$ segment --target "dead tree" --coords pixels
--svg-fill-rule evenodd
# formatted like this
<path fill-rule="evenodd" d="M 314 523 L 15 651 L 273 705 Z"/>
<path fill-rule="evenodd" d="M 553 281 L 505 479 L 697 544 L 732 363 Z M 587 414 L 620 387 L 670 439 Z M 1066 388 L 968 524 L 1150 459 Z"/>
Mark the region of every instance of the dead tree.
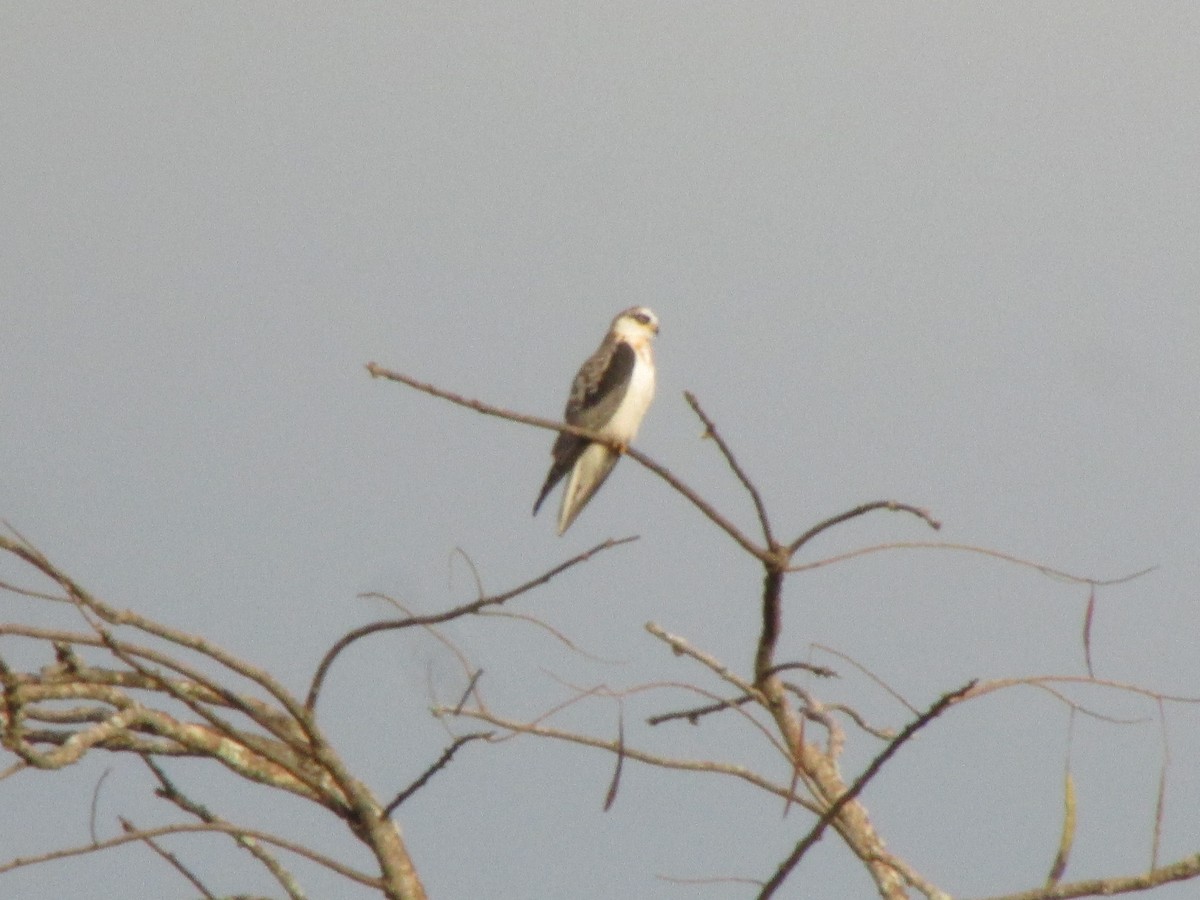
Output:
<path fill-rule="evenodd" d="M 0 639 L 42 644 L 53 661 L 33 672 L 9 665 L 0 642 L 0 739 L 15 761 L 2 775 L 10 778 L 26 768 L 63 769 L 95 751 L 133 755 L 153 774 L 159 795 L 189 818 L 173 826 L 141 829 L 124 820 L 121 836 L 0 864 L 0 871 L 139 841 L 166 858 L 208 897 L 199 877 L 159 843 L 165 835 L 198 832 L 222 833 L 264 865 L 290 899 L 306 895 L 281 859 L 294 853 L 393 900 L 423 898 L 425 893 L 394 816 L 402 802 L 445 768 L 463 744 L 526 735 L 603 750 L 615 761 L 606 805 L 616 800 L 625 764 L 705 772 L 751 784 L 782 805 L 808 814 L 790 853 L 754 884 L 759 898 L 772 897 L 822 836 L 831 831 L 863 866 L 881 898 L 898 900 L 918 894 L 940 900 L 951 896 L 887 848 L 862 800 L 862 791 L 914 734 L 967 701 L 1019 684 L 1040 687 L 1075 709 L 1068 687 L 1077 682 L 1140 693 L 1156 703 L 1197 702 L 1089 677 L 1025 678 L 953 685 L 896 729 L 876 728 L 851 707 L 823 703 L 818 690 L 795 676 L 831 674 L 807 663 L 779 658 L 779 640 L 785 620 L 784 583 L 810 568 L 853 556 L 899 548 L 926 547 L 991 555 L 1090 587 L 1111 583 L 1075 576 L 982 548 L 931 542 L 895 543 L 866 547 L 842 557 L 797 565 L 796 555 L 817 536 L 850 520 L 878 512 L 900 513 L 936 530 L 940 523 L 924 508 L 892 500 L 872 501 L 826 519 L 788 540 L 776 535 L 762 494 L 694 397 L 684 396 L 755 507 L 760 534 L 751 537 L 665 467 L 632 447 L 626 453 L 682 496 L 760 566 L 758 639 L 738 665 L 717 659 L 689 640 L 651 622 L 645 627 L 652 636 L 701 672 L 684 680 L 699 700 L 685 709 L 666 709 L 648 721 L 649 727 L 680 721 L 701 724 L 715 716 L 736 716 L 776 754 L 773 770 L 756 771 L 718 758 L 686 758 L 647 752 L 620 729 L 615 736 L 560 729 L 549 722 L 560 706 L 655 689 L 656 685 L 574 691 L 563 704 L 532 720 L 509 716 L 485 702 L 477 668 L 462 654 L 464 684 L 461 696 L 432 710 L 444 723 L 471 723 L 414 782 L 385 801 L 350 772 L 320 726 L 317 711 L 324 678 L 343 652 L 369 635 L 417 627 L 434 630 L 449 620 L 480 616 L 539 587 L 561 572 L 629 539 L 610 540 L 508 591 L 433 614 L 408 614 L 351 631 L 334 644 L 316 669 L 306 698 L 295 697 L 271 675 L 200 638 L 98 600 L 19 535 L 0 536 L 0 550 L 50 580 L 50 590 L 0 583 L 9 594 L 37 602 L 65 604 L 77 625 L 71 629 L 0 623 Z M 295 840 L 228 822 L 176 786 L 166 767 L 174 757 L 203 758 L 236 778 L 301 797 L 327 811 L 370 850 L 375 871 L 361 871 Z M 1064 882 L 1074 836 L 1072 797 L 1069 790 L 1058 853 L 1044 884 L 991 900 L 1049 900 L 1140 891 L 1200 875 L 1200 853 L 1123 876 Z M 586 430 L 493 407 L 371 364 L 369 372 L 490 416 L 603 441 Z M 849 734 L 845 722 L 879 746 L 870 763 L 851 776 L 841 770 Z"/>

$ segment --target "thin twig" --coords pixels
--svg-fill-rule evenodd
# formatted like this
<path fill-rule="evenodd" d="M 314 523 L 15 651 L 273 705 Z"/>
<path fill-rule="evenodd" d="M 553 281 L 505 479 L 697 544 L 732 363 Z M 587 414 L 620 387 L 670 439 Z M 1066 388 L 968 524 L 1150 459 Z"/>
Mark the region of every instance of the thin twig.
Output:
<path fill-rule="evenodd" d="M 722 700 L 703 706 L 651 716 L 646 719 L 647 724 L 653 726 L 682 719 L 693 725 L 698 724 L 698 720 L 703 717 L 712 714 L 726 711 L 751 702 L 758 702 L 757 698 L 753 697 L 748 694 L 744 694 L 738 697 Z"/>
<path fill-rule="evenodd" d="M 99 777 L 93 790 L 89 820 L 89 833 L 94 844 L 98 842 L 96 823 L 99 798 L 102 786 L 112 771 L 111 767 L 107 767 Z"/>
<path fill-rule="evenodd" d="M 474 690 L 479 680 L 483 673 L 483 669 L 477 669 L 472 675 L 456 707 L 455 708 L 456 712 L 461 710 Z"/>
<path fill-rule="evenodd" d="M 831 713 L 840 713 L 846 716 L 864 732 L 884 741 L 893 739 L 895 735 L 894 729 L 879 728 L 868 723 L 861 713 L 846 704 L 825 704 L 824 709 Z M 809 695 L 807 691 L 800 686 L 791 682 L 784 682 L 785 688 L 803 699 Z"/>
<path fill-rule="evenodd" d="M 794 662 L 776 664 L 768 669 L 766 675 L 771 675 L 790 670 L 799 670 L 806 671 L 818 678 L 838 678 L 837 672 L 831 668 L 802 661 L 792 661 Z"/>
<path fill-rule="evenodd" d="M 766 703 L 761 693 L 749 682 L 732 672 L 728 667 L 712 656 L 694 647 L 684 639 L 666 632 L 662 627 L 653 622 L 649 622 L 644 625 L 646 631 L 668 644 L 677 654 L 689 656 L 708 668 L 719 677 L 748 695 L 753 696 L 758 703 Z"/>
<path fill-rule="evenodd" d="M 1058 675 L 1054 676 L 1028 676 L 1016 678 L 1005 678 L 980 681 L 971 692 L 970 700 L 998 690 L 1016 686 L 1028 686 L 1046 689 L 1053 684 L 1071 684 L 1090 685 L 1109 688 L 1129 693 L 1155 701 L 1193 705 L 1200 704 L 1200 696 L 1173 695 L 1154 691 L 1136 684 L 1109 679 L 1102 679 L 1081 675 Z M 1146 717 L 1125 719 L 1091 712 L 1068 699 L 1069 703 L 1083 712 L 1101 720 L 1121 724 L 1140 724 L 1149 721 Z"/>
<path fill-rule="evenodd" d="M 739 714 L 748 724 L 756 729 L 773 748 L 777 750 L 784 760 L 789 758 L 786 750 L 771 731 L 761 722 L 743 708 L 745 704 L 725 704 L 723 698 L 712 692 L 691 683 L 668 681 L 660 681 L 645 683 L 621 690 L 615 690 L 604 685 L 587 688 L 572 684 L 548 672 L 551 678 L 575 692 L 576 696 L 552 709 L 535 720 L 533 724 L 537 724 L 569 706 L 587 697 L 600 695 L 622 700 L 633 695 L 653 691 L 672 689 L 696 694 Z"/>
<path fill-rule="evenodd" d="M 841 523 L 876 510 L 883 510 L 907 512 L 921 519 L 934 530 L 940 529 L 941 525 L 928 511 L 910 504 L 889 500 L 869 502 L 831 517 L 815 525 L 797 538 L 787 547 L 789 555 L 793 555 L 809 541 L 821 533 Z"/>
<path fill-rule="evenodd" d="M 1073 742 L 1075 730 L 1076 712 L 1072 707 L 1069 713 L 1067 739 L 1064 757 L 1063 788 L 1063 820 L 1060 829 L 1060 839 L 1046 882 L 1046 886 L 1053 886 L 1060 881 L 1068 866 L 1075 839 L 1077 826 L 1077 800 L 1071 763 Z"/>
<path fill-rule="evenodd" d="M 144 763 L 158 779 L 160 787 L 155 794 L 205 823 L 226 825 L 230 824 L 213 813 L 206 807 L 183 794 L 149 754 L 140 754 Z M 233 840 L 258 860 L 272 875 L 292 900 L 306 900 L 306 896 L 293 875 L 258 840 L 234 833 Z"/>
<path fill-rule="evenodd" d="M 618 747 L 617 742 L 539 724 L 508 719 L 485 710 L 464 709 L 459 715 L 502 728 L 515 734 L 535 735 L 602 750 L 615 754 L 622 751 L 627 759 L 658 767 L 683 771 L 701 772 L 729 776 L 746 782 L 817 814 L 819 810 L 809 799 L 789 792 L 786 788 L 772 782 L 753 770 L 743 766 L 701 759 L 697 760 L 668 757 L 639 750 L 628 746 Z M 447 708 L 434 708 L 433 715 L 449 715 L 453 711 Z"/>
<path fill-rule="evenodd" d="M 491 606 L 496 606 L 546 583 L 564 571 L 586 561 L 600 552 L 637 540 L 637 535 L 619 539 L 609 539 L 578 555 L 513 589 L 490 597 L 484 597 L 439 613 L 421 616 L 410 616 L 404 619 L 375 622 L 351 631 L 335 642 L 318 664 L 304 705 L 310 712 L 314 709 L 323 683 L 330 667 L 340 653 L 352 644 L 369 635 L 385 631 L 438 624 L 472 614 Z"/>
<path fill-rule="evenodd" d="M 476 597 L 481 598 L 485 596 L 485 591 L 480 574 L 474 562 L 462 547 L 455 546 L 448 561 L 448 578 L 449 586 L 452 586 L 453 580 L 453 559 L 455 555 L 461 557 L 464 561 L 472 575 L 476 588 Z"/>
<path fill-rule="evenodd" d="M 0 590 L 12 593 L 19 596 L 24 596 L 33 599 L 39 599 L 59 603 L 70 604 L 72 601 L 67 597 L 49 594 L 28 589 L 0 580 Z"/>
<path fill-rule="evenodd" d="M 757 488 L 749 478 L 716 428 L 714 423 L 701 407 L 695 395 L 686 390 L 683 396 L 705 427 L 705 437 L 711 438 L 717 445 L 732 470 L 752 499 L 762 530 L 766 546 L 773 546 L 775 542 L 765 505 Z"/>
<path fill-rule="evenodd" d="M 863 547 L 847 552 L 801 564 L 792 565 L 787 568 L 788 573 L 803 572 L 882 551 L 921 549 L 945 550 L 978 554 L 1035 570 L 1050 577 L 1071 583 L 1100 586 L 1110 586 L 1122 584 L 1144 576 L 1156 570 L 1158 566 L 1151 566 L 1130 574 L 1108 579 L 1100 579 L 1075 575 L 1056 568 L 999 551 L 974 545 L 947 542 L 897 541 Z"/>
<path fill-rule="evenodd" d="M 1089 595 L 1085 610 L 1082 639 L 1085 665 L 1088 675 L 1094 677 L 1095 673 L 1092 660 L 1091 645 L 1091 636 L 1096 606 L 1096 586 L 1092 584 L 1089 590 Z"/>
<path fill-rule="evenodd" d="M 625 758 L 625 742 L 623 710 L 619 708 L 618 715 L 617 753 L 613 774 L 603 807 L 604 812 L 610 811 L 617 797 Z"/>
<path fill-rule="evenodd" d="M 1162 745 L 1162 751 L 1156 797 L 1154 825 L 1151 852 L 1151 868 L 1157 868 L 1162 837 L 1162 831 L 1165 813 L 1167 778 L 1171 761 L 1170 746 L 1168 737 L 1166 716 L 1163 702 L 1160 698 L 1157 703 Z"/>
<path fill-rule="evenodd" d="M 823 644 L 813 644 L 812 647 L 840 658 L 860 671 L 914 715 L 919 714 L 919 710 L 894 689 L 882 678 L 852 657 L 845 653 Z"/>
<path fill-rule="evenodd" d="M 383 814 L 385 818 L 390 817 L 397 808 L 417 791 L 426 785 L 433 776 L 449 764 L 459 749 L 465 744 L 478 739 L 488 740 L 493 736 L 494 732 L 476 732 L 457 737 L 443 752 L 437 761 L 433 764 L 413 782 L 407 787 L 398 793 L 394 799 L 384 808 Z"/>
<path fill-rule="evenodd" d="M 603 657 L 582 648 L 573 641 L 563 632 L 536 616 L 505 609 L 489 609 L 479 612 L 480 617 L 490 617 L 520 621 L 534 626 L 546 632 L 566 648 L 590 661 L 606 665 L 620 665 L 627 664 L 627 660 Z"/>
<path fill-rule="evenodd" d="M 218 823 L 204 823 L 198 824 L 183 823 L 141 830 L 134 833 L 121 835 L 93 844 L 60 849 L 28 857 L 18 857 L 0 865 L 0 874 L 20 868 L 52 861 L 110 849 L 132 843 L 174 834 L 193 834 L 197 833 L 226 834 L 251 838 L 273 845 L 300 856 L 352 881 L 379 890 L 382 886 L 380 879 L 362 873 L 305 846 L 266 832 Z"/>
<path fill-rule="evenodd" d="M 130 820 L 124 817 L 119 817 L 119 821 L 125 833 L 139 835 L 144 843 L 178 872 L 199 891 L 206 900 L 215 900 L 215 896 L 192 871 L 181 862 L 175 854 L 163 848 L 153 839 L 145 836 L 142 830 L 134 826 Z"/>
<path fill-rule="evenodd" d="M 1200 853 L 1196 853 L 1166 865 L 1134 876 L 1113 876 L 1083 881 L 1062 883 L 1013 893 L 996 895 L 978 900 L 1071 900 L 1088 897 L 1107 897 L 1150 890 L 1165 884 L 1192 879 L 1200 875 Z"/>

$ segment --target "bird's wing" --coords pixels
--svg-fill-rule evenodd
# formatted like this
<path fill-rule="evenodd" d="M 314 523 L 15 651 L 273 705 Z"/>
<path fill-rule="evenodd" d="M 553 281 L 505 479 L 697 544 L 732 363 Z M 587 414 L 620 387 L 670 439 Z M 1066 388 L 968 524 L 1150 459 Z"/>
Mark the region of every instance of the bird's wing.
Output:
<path fill-rule="evenodd" d="M 615 414 L 628 389 L 636 360 L 635 351 L 627 342 L 613 339 L 611 334 L 596 352 L 582 366 L 574 379 L 563 418 L 567 423 L 594 430 L 601 430 Z M 552 449 L 553 463 L 533 508 L 534 515 L 547 495 L 575 464 L 591 442 L 572 434 L 560 433 Z M 603 481 L 603 476 L 578 507 L 577 513 Z"/>
<path fill-rule="evenodd" d="M 575 378 L 564 416 L 567 422 L 594 430 L 600 429 L 612 418 L 627 392 L 636 362 L 636 354 L 632 346 L 624 341 L 613 341 L 610 347 L 603 347 L 586 362 Z"/>

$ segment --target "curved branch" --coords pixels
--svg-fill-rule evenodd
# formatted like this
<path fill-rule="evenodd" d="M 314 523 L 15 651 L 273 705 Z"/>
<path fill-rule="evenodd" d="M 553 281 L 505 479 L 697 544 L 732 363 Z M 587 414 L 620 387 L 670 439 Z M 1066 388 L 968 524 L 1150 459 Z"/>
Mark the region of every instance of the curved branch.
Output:
<path fill-rule="evenodd" d="M 95 598 L 61 570 L 23 537 L 18 543 L 0 534 L 0 548 L 20 558 L 60 585 L 78 608 L 88 610 L 110 625 L 131 627 L 178 647 L 190 650 L 215 662 L 232 672 L 256 684 L 268 693 L 297 724 L 318 757 L 327 754 L 328 748 L 322 736 L 313 727 L 309 713 L 284 686 L 267 672 L 249 664 L 205 639 L 183 632 L 127 610 L 119 610 Z M 112 640 L 98 633 L 104 646 L 109 649 Z M 178 669 L 178 664 L 172 660 L 171 667 Z M 123 642 L 117 642 L 118 647 L 124 647 Z M 89 625 L 96 627 L 90 620 Z"/>
<path fill-rule="evenodd" d="M 490 597 L 484 597 L 440 613 L 372 623 L 353 630 L 344 635 L 326 653 L 316 669 L 304 706 L 310 713 L 314 708 L 324 681 L 332 664 L 340 653 L 356 641 L 375 633 L 412 627 L 434 625 L 479 612 L 484 609 L 502 604 L 513 598 L 542 585 L 564 571 L 590 559 L 594 555 L 617 546 L 637 540 L 637 535 L 618 539 L 609 539 L 509 591 Z"/>
<path fill-rule="evenodd" d="M 1032 569 L 1050 577 L 1072 583 L 1102 587 L 1122 584 L 1139 578 L 1155 570 L 1158 566 L 1151 566 L 1133 573 L 1108 579 L 1100 579 L 1077 575 L 1040 563 L 1010 554 L 975 545 L 949 542 L 897 541 L 863 547 L 836 555 L 788 567 L 788 573 L 802 572 L 845 561 L 873 553 L 894 550 L 929 549 L 974 553 Z"/>
<path fill-rule="evenodd" d="M 1054 676 L 1030 676 L 979 681 L 971 691 L 968 699 L 974 699 L 996 691 L 1016 686 L 1031 686 L 1045 689 L 1052 684 L 1077 684 L 1104 687 L 1141 696 L 1154 701 L 1185 704 L 1200 704 L 1200 697 L 1166 694 L 1151 690 L 1132 683 L 1108 679 L 1095 678 L 1089 675 L 1058 675 Z M 1094 717 L 1117 724 L 1143 724 L 1148 719 L 1124 720 L 1089 712 L 1084 708 L 1072 703 L 1073 707 Z"/>
<path fill-rule="evenodd" d="M 940 529 L 941 523 L 926 510 L 913 505 L 891 500 L 883 500 L 866 503 L 831 517 L 817 524 L 804 533 L 787 546 L 789 556 L 794 554 L 809 541 L 821 533 L 841 523 L 879 509 L 907 512 L 921 519 L 934 530 Z M 798 567 L 788 571 L 799 571 Z"/>

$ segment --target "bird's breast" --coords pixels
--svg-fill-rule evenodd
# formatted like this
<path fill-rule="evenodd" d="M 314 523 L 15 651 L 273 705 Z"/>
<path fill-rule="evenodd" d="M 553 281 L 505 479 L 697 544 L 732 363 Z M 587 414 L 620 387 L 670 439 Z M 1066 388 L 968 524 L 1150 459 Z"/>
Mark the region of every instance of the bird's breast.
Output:
<path fill-rule="evenodd" d="M 653 398 L 655 390 L 655 373 L 652 360 L 646 347 L 645 351 L 639 350 L 628 388 L 612 419 L 600 430 L 607 436 L 626 444 L 632 442 Z"/>

